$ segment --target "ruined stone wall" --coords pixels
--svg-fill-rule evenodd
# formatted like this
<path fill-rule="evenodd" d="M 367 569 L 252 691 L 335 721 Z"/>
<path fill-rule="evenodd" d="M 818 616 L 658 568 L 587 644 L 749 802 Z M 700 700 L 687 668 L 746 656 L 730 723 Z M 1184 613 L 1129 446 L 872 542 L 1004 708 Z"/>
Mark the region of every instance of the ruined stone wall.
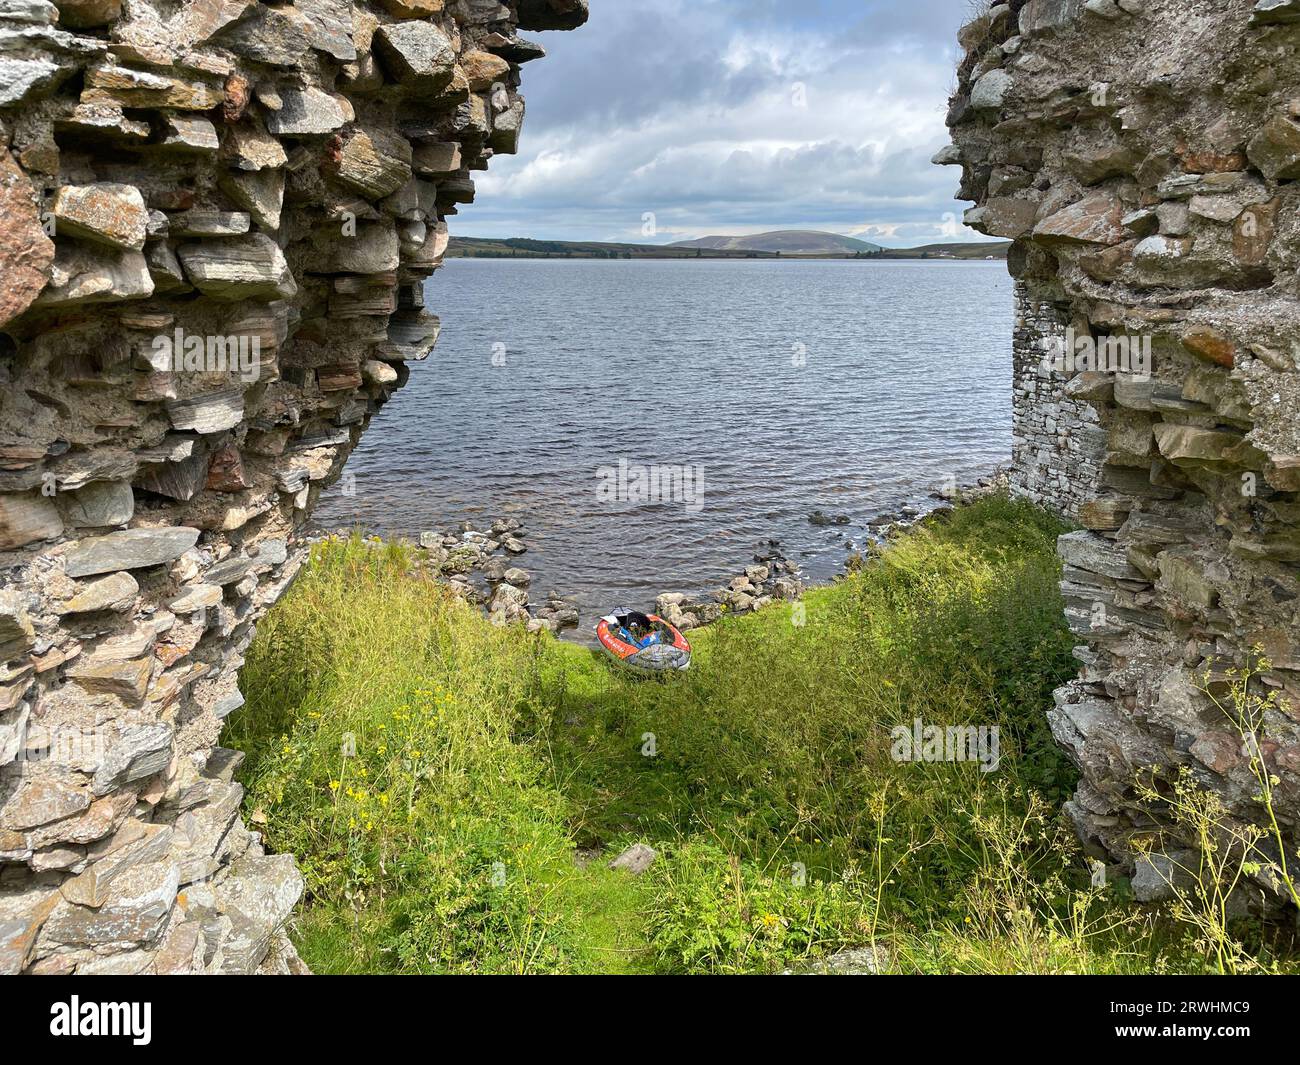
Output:
<path fill-rule="evenodd" d="M 1086 841 L 1125 860 L 1143 839 L 1178 847 L 1134 792 L 1135 778 L 1152 765 L 1166 781 L 1181 767 L 1226 802 L 1232 820 L 1261 820 L 1251 754 L 1256 745 L 1276 783 L 1275 799 L 1293 850 L 1300 813 L 1300 322 L 1300 186 L 1300 0 L 1014 0 L 995 5 L 962 30 L 966 53 L 949 116 L 954 142 L 941 161 L 960 163 L 971 224 L 987 234 L 1015 240 L 1010 266 L 1033 299 L 1055 302 L 1080 335 L 1101 342 L 1150 343 L 1154 366 L 1149 375 L 1084 368 L 1064 376 L 1063 393 L 1090 404 L 1106 437 L 1096 498 L 1078 510 L 1083 530 L 1061 538 L 1065 594 L 1082 668 L 1078 679 L 1060 690 L 1049 716 L 1054 733 L 1082 768 L 1082 781 L 1069 809 Z M 1252 743 L 1205 692 L 1221 697 L 1256 645 L 1272 660 L 1256 691 L 1281 697 L 1248 725 Z M 1159 888 L 1158 859 L 1138 868 L 1139 894 Z"/>
<path fill-rule="evenodd" d="M 0 0 L 0 736 L 0 973 L 244 971 L 291 968 L 295 960 L 280 929 L 303 888 L 291 856 L 269 856 L 240 820 L 239 754 L 218 745 L 225 717 L 242 703 L 236 677 L 256 622 L 285 589 L 304 558 L 296 534 L 375 413 L 435 343 L 439 320 L 424 308 L 423 281 L 441 262 L 449 217 L 474 196 L 472 176 L 494 153 L 515 151 L 523 116 L 519 65 L 544 53 L 516 30 L 573 28 L 586 20 L 586 0 L 285 0 Z"/>
<path fill-rule="evenodd" d="M 1051 371 L 1047 341 L 1065 339 L 1069 324 L 1054 300 L 1035 294 L 1022 280 L 1015 281 L 1015 317 L 1012 344 L 1013 405 L 1013 445 L 1010 491 L 1077 521 L 1082 507 L 1095 496 L 1106 441 L 1096 411 L 1085 401 L 1069 394 L 1070 379 Z"/>

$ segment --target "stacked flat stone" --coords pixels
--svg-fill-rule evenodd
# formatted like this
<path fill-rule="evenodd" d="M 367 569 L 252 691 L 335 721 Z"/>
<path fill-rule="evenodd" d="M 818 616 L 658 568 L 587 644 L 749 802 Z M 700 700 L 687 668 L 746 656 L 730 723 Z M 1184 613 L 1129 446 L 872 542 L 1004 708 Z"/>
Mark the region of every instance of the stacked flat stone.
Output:
<path fill-rule="evenodd" d="M 1074 393 L 1089 379 L 1084 374 L 1076 380 L 1044 368 L 1044 340 L 1066 336 L 1061 311 L 1049 300 L 1037 299 L 1023 280 L 1015 281 L 1015 323 L 1012 342 L 1013 405 L 1013 446 L 1010 491 L 1077 521 L 1082 506 L 1096 495 L 1107 438 L 1095 409 Z"/>
<path fill-rule="evenodd" d="M 242 703 L 236 676 L 256 623 L 289 585 L 304 558 L 298 531 L 377 410 L 435 344 L 439 321 L 423 307 L 423 281 L 442 261 L 449 216 L 473 197 L 472 173 L 517 146 L 523 115 L 519 65 L 545 53 L 516 31 L 575 27 L 586 20 L 586 0 L 299 0 L 271 5 L 253 1 L 8 0 L 0 8 L 0 380 L 0 973 L 246 972 L 297 966 L 282 929 L 303 887 L 291 855 L 269 855 L 240 819 L 239 753 L 218 746 L 224 719 Z M 186 338 L 198 338 L 197 361 L 178 358 Z M 257 352 L 234 366 L 225 351 Z"/>
<path fill-rule="evenodd" d="M 1279 779 L 1274 798 L 1293 852 L 1300 812 L 1300 308 L 1298 293 L 1300 168 L 1300 0 L 1014 0 L 994 5 L 962 30 L 964 58 L 948 118 L 954 141 L 935 161 L 962 166 L 961 197 L 976 201 L 966 220 L 981 232 L 1015 241 L 1008 261 L 1020 291 L 1015 343 L 1016 487 L 1074 517 L 1084 528 L 1061 539 L 1067 615 L 1079 638 L 1080 677 L 1060 690 L 1048 715 L 1054 734 L 1082 768 L 1082 781 L 1068 808 L 1082 835 L 1097 851 L 1133 861 L 1140 838 L 1179 842 L 1134 793 L 1137 774 L 1154 765 L 1165 777 L 1185 767 L 1243 823 L 1262 820 L 1248 743 L 1202 689 L 1224 695 L 1228 670 L 1246 665 L 1259 646 L 1273 665 L 1258 681 L 1260 693 L 1279 692 L 1285 708 L 1268 714 L 1256 739 L 1270 771 Z M 1069 328 L 1082 337 L 1150 336 L 1155 366 L 1150 378 L 1088 371 L 1071 376 L 1041 375 L 1042 341 Z M 1159 884 L 1148 867 L 1134 883 Z"/>

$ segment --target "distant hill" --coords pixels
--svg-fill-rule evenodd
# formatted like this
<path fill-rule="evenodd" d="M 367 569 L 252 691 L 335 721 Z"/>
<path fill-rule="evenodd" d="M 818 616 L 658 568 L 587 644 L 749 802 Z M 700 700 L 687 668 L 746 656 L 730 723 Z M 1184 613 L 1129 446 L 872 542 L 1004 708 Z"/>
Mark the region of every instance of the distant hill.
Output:
<path fill-rule="evenodd" d="M 486 258 L 686 259 L 776 259 L 782 256 L 810 258 L 868 260 L 884 258 L 899 259 L 1005 259 L 1010 241 L 934 244 L 908 249 L 891 249 L 830 234 L 815 234 L 846 242 L 851 246 L 811 252 L 706 247 L 694 241 L 683 244 L 657 245 L 584 241 L 558 241 L 523 238 L 491 238 L 451 237 L 447 257 Z M 703 238 L 729 240 L 742 238 Z"/>
<path fill-rule="evenodd" d="M 669 247 L 700 248 L 721 251 L 756 251 L 794 255 L 840 255 L 881 251 L 880 245 L 827 232 L 798 230 L 781 230 L 742 236 L 711 236 L 672 243 Z"/>
<path fill-rule="evenodd" d="M 705 251 L 701 249 L 676 248 L 671 246 L 608 242 L 541 240 L 526 238 L 477 238 L 452 236 L 446 253 L 448 257 L 586 258 L 634 259 L 651 258 L 658 259 L 673 258 L 680 259 L 701 257 L 718 258 L 769 258 L 774 256 L 768 253 L 748 252 Z"/>

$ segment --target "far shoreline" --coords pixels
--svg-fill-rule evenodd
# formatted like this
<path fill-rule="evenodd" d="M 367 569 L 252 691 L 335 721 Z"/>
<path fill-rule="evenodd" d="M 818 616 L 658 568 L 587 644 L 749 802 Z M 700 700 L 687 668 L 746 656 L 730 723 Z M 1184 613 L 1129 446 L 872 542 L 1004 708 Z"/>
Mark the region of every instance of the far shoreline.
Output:
<path fill-rule="evenodd" d="M 645 260 L 668 261 L 838 261 L 861 262 L 892 261 L 961 262 L 1006 261 L 1010 242 L 975 242 L 925 245 L 901 249 L 884 248 L 869 252 L 807 252 L 801 253 L 743 249 L 716 249 L 644 244 L 567 241 L 541 241 L 524 238 L 495 239 L 491 238 L 451 237 L 444 259 L 491 259 L 630 261 Z"/>
<path fill-rule="evenodd" d="M 902 255 L 864 257 L 856 260 L 853 256 L 784 256 L 764 255 L 742 256 L 738 255 L 690 256 L 639 256 L 607 258 L 595 255 L 495 254 L 457 254 L 447 253 L 443 260 L 520 261 L 552 261 L 631 262 L 649 261 L 658 262 L 718 262 L 722 261 L 783 263 L 789 262 L 869 262 L 986 263 L 1005 263 L 1005 256 L 974 257 Z"/>

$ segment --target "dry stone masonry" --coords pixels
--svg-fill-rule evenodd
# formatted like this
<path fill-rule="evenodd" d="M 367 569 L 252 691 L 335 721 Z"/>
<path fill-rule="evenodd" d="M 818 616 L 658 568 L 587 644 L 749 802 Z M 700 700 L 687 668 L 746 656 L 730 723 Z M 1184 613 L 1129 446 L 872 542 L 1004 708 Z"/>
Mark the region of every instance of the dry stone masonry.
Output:
<path fill-rule="evenodd" d="M 1076 517 L 1083 528 L 1060 539 L 1069 620 L 1079 639 L 1080 676 L 1060 690 L 1049 716 L 1055 735 L 1081 766 L 1082 779 L 1069 810 L 1085 839 L 1101 851 L 1131 862 L 1144 840 L 1179 847 L 1134 793 L 1135 778 L 1154 765 L 1165 779 L 1184 766 L 1243 823 L 1261 820 L 1249 745 L 1202 689 L 1224 695 L 1230 671 L 1260 646 L 1272 664 L 1260 681 L 1260 694 L 1277 691 L 1284 705 L 1264 715 L 1257 746 L 1277 780 L 1276 803 L 1293 852 L 1300 813 L 1300 286 L 1300 0 L 1012 0 L 988 8 L 962 30 L 965 57 L 948 118 L 954 142 L 937 160 L 962 166 L 961 198 L 977 201 L 967 219 L 977 230 L 1015 241 L 1009 262 L 1022 290 L 1016 352 L 1018 487 Z M 1067 331 L 1087 361 L 1046 373 L 1039 366 L 1049 340 Z M 1162 883 L 1159 858 L 1137 862 L 1138 894 L 1156 894 Z M 1144 342 L 1150 344 L 1151 373 L 1107 371 Z"/>
<path fill-rule="evenodd" d="M 256 622 L 285 589 L 304 558 L 298 534 L 322 487 L 333 479 L 373 415 L 434 345 L 440 323 L 423 305 L 423 280 L 441 263 L 449 216 L 474 196 L 473 173 L 518 143 L 524 111 L 519 66 L 545 53 L 516 31 L 574 28 L 586 20 L 586 0 L 59 0 L 0 0 L 0 737 L 0 973 L 251 972 L 297 965 L 281 929 L 303 887 L 291 856 L 268 855 L 240 820 L 239 754 L 218 745 L 224 719 L 242 703 L 236 676 Z"/>
<path fill-rule="evenodd" d="M 1065 339 L 1069 327 L 1060 309 L 1049 299 L 1036 296 L 1022 279 L 1015 281 L 1015 322 L 1012 347 L 1013 399 L 1013 449 L 1010 482 L 1014 492 L 1077 520 L 1082 506 L 1095 495 L 1105 448 L 1105 431 L 1101 428 L 1096 410 L 1068 389 L 1073 380 L 1044 366 L 1044 341 Z"/>

